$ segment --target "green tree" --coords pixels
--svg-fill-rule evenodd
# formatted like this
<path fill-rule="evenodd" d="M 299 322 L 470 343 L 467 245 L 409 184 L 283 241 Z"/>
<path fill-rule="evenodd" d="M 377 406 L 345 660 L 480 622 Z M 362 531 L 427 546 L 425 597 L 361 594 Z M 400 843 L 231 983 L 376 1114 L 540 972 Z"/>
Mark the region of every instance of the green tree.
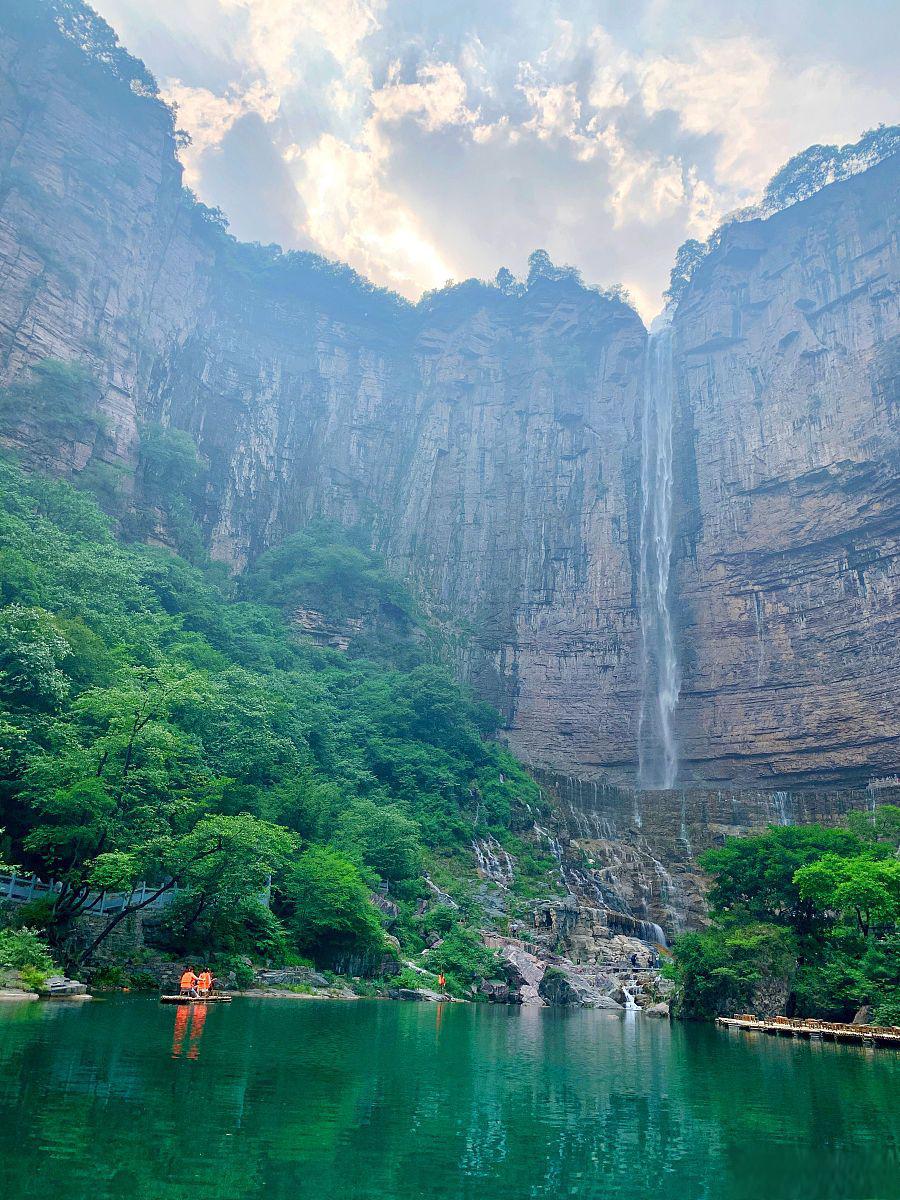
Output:
<path fill-rule="evenodd" d="M 376 910 L 370 901 L 368 892 L 356 866 L 337 851 L 323 846 L 311 846 L 288 872 L 283 885 L 283 905 L 286 919 L 298 948 L 321 962 L 327 963 L 348 952 L 366 953 L 383 945 L 383 929 Z"/>
<path fill-rule="evenodd" d="M 750 924 L 683 935 L 676 940 L 674 960 L 667 970 L 678 986 L 679 1014 L 692 1019 L 706 1019 L 719 1015 L 731 1015 L 750 1006 L 757 988 L 766 979 L 789 982 L 796 966 L 796 949 L 791 934 L 782 927 L 755 922 Z"/>
<path fill-rule="evenodd" d="M 843 858 L 833 854 L 826 854 L 817 861 L 797 870 L 794 879 L 800 895 L 814 904 L 821 911 L 833 911 L 856 922 L 860 934 L 867 939 L 874 924 L 894 925 L 900 917 L 900 860 L 869 857 L 865 855 Z"/>
<path fill-rule="evenodd" d="M 334 840 L 337 847 L 355 861 L 388 879 L 401 880 L 417 875 L 421 869 L 423 857 L 418 825 L 396 804 L 377 804 L 367 799 L 358 799 L 339 818 Z"/>
<path fill-rule="evenodd" d="M 59 666 L 71 652 L 71 645 L 63 633 L 57 620 L 51 613 L 39 608 L 27 608 L 14 604 L 0 610 L 0 703 L 33 711 L 53 711 L 60 707 L 69 693 L 69 680 Z"/>
<path fill-rule="evenodd" d="M 788 925 L 802 935 L 812 930 L 824 917 L 811 896 L 802 895 L 795 879 L 797 871 L 827 854 L 850 856 L 859 852 L 862 843 L 847 829 L 789 825 L 782 827 L 770 827 L 765 833 L 739 838 L 729 838 L 723 847 L 707 851 L 700 859 L 703 869 L 714 877 L 709 893 L 710 904 L 716 913 L 754 920 Z"/>

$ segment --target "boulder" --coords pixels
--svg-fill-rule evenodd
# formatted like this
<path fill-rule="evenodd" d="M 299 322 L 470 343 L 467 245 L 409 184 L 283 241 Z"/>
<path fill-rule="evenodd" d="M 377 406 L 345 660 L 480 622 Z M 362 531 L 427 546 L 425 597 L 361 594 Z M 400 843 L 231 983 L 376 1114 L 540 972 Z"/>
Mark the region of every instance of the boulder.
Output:
<path fill-rule="evenodd" d="M 449 998 L 443 994 L 424 988 L 415 989 L 407 988 L 400 988 L 398 989 L 390 989 L 389 994 L 391 998 L 407 1001 L 441 1002 Z"/>
<path fill-rule="evenodd" d="M 58 975 L 52 975 L 45 980 L 44 994 L 52 998 L 65 997 L 85 996 L 89 993 L 87 986 L 82 982 Z"/>
<path fill-rule="evenodd" d="M 869 1005 L 864 1005 L 858 1009 L 853 1017 L 852 1024 L 858 1025 L 871 1024 L 873 1017 L 873 1008 Z"/>
<path fill-rule="evenodd" d="M 502 949 L 503 964 L 502 968 L 510 987 L 511 999 L 527 1007 L 543 1006 L 545 1002 L 538 989 L 546 969 L 546 963 L 531 953 L 517 946 L 505 945 Z"/>
<path fill-rule="evenodd" d="M 255 972 L 255 983 L 260 987 L 283 987 L 292 985 L 303 984 L 316 988 L 325 988 L 329 986 L 328 981 L 323 975 L 308 967 L 290 967 L 279 969 L 261 969 Z"/>
<path fill-rule="evenodd" d="M 668 1019 L 670 1016 L 670 1007 L 668 1003 L 664 1002 L 659 1002 L 648 1006 L 642 1010 L 645 1015 Z"/>
<path fill-rule="evenodd" d="M 546 970 L 538 990 L 541 997 L 550 1005 L 566 1007 L 583 1007 L 621 1010 L 622 1006 L 611 997 L 600 991 L 582 976 L 573 971 L 563 968 L 551 967 Z"/>
<path fill-rule="evenodd" d="M 519 999 L 517 994 L 512 993 L 508 983 L 496 980 L 482 980 L 478 992 L 493 1003 L 506 1003 L 515 1002 Z"/>

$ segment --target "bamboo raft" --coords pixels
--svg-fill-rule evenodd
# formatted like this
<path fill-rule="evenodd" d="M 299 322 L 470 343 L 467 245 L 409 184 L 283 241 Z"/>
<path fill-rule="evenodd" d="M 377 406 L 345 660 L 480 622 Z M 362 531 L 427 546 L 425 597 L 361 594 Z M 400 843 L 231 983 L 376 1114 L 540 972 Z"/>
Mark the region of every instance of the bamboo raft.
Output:
<path fill-rule="evenodd" d="M 761 1031 L 771 1035 L 797 1037 L 815 1040 L 826 1040 L 875 1046 L 900 1048 L 900 1027 L 890 1026 L 857 1025 L 806 1018 L 791 1018 L 780 1016 L 767 1019 L 758 1019 L 751 1015 L 739 1014 L 732 1018 L 718 1017 L 715 1022 L 718 1026 L 746 1031 Z"/>
<path fill-rule="evenodd" d="M 217 994 L 201 997 L 193 997 L 178 995 L 168 995 L 164 994 L 160 996 L 160 1003 L 165 1004 L 188 1004 L 192 1005 L 214 1003 L 230 1003 L 232 1000 L 232 996 L 227 994 Z"/>

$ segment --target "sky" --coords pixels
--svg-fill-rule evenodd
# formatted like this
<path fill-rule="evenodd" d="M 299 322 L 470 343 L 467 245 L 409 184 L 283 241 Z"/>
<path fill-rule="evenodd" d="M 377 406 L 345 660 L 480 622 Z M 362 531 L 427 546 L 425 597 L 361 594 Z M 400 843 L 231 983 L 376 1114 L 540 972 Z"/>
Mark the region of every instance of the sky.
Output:
<path fill-rule="evenodd" d="M 814 142 L 853 142 L 867 127 L 900 120 L 896 67 L 900 54 L 896 0 L 433 0 L 91 0 L 129 50 L 148 64 L 193 142 L 182 154 L 186 181 L 206 204 L 223 208 L 237 237 L 310 250 L 347 262 L 375 282 L 415 299 L 425 290 L 473 276 L 491 279 L 502 265 L 522 276 L 529 252 L 544 247 L 556 262 L 576 265 L 592 285 L 625 285 L 646 320 L 658 311 L 676 248 L 687 237 L 705 238 L 728 212 L 757 200 L 770 176 L 791 156 Z"/>

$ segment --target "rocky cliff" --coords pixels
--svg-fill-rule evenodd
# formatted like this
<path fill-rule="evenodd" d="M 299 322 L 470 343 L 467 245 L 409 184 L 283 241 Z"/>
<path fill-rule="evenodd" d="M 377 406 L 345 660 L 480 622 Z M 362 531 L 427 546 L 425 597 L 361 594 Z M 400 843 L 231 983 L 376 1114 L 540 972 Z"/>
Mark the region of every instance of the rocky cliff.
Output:
<path fill-rule="evenodd" d="M 56 469 L 123 468 L 126 487 L 140 488 L 141 434 L 156 423 L 189 432 L 209 467 L 195 508 L 214 556 L 239 566 L 316 515 L 363 528 L 452 634 L 461 671 L 502 711 L 510 744 L 525 760 L 563 780 L 634 780 L 641 671 L 639 594 L 641 442 L 646 333 L 636 313 L 619 299 L 582 286 L 570 271 L 536 271 L 525 286 L 463 284 L 412 306 L 313 256 L 238 245 L 182 190 L 169 113 L 57 37 L 24 40 L 0 21 L 0 382 L 15 389 L 43 359 L 79 362 L 92 373 L 100 421 L 42 439 L 27 405 L 6 422 L 4 442 Z M 897 582 L 898 164 L 895 158 L 771 218 L 733 226 L 694 276 L 675 313 L 673 612 L 682 688 L 675 719 L 683 779 L 777 785 L 855 783 L 894 772 L 900 728 Z"/>
<path fill-rule="evenodd" d="M 900 550 L 900 262 L 897 218 L 900 159 L 896 156 L 854 178 L 834 185 L 768 219 L 731 225 L 718 248 L 696 273 L 675 314 L 678 380 L 676 450 L 680 545 L 675 578 L 684 674 L 678 720 L 683 761 L 697 779 L 809 784 L 829 778 L 862 781 L 896 767 L 900 732 L 898 697 Z"/>

